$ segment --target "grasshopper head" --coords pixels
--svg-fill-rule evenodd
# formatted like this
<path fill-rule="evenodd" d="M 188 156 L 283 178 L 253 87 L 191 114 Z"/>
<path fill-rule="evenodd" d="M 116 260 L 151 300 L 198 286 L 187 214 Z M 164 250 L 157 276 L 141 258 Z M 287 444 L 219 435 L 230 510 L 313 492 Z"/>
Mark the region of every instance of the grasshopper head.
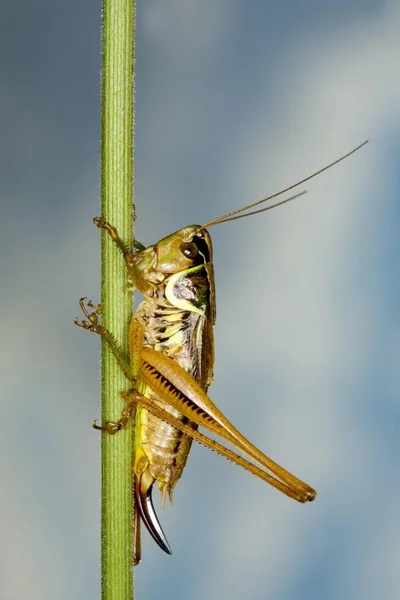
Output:
<path fill-rule="evenodd" d="M 153 247 L 155 251 L 157 258 L 156 268 L 161 272 L 167 274 L 173 274 L 181 272 L 202 264 L 208 264 L 212 262 L 212 245 L 210 236 L 207 230 L 198 225 L 190 225 L 162 239 Z"/>
<path fill-rule="evenodd" d="M 153 296 L 165 287 L 167 280 L 174 276 L 184 275 L 205 265 L 207 269 L 212 266 L 212 245 L 210 236 L 207 230 L 199 225 L 190 225 L 162 239 L 155 244 L 135 253 L 126 255 L 125 259 L 128 269 L 130 282 L 145 296 Z"/>

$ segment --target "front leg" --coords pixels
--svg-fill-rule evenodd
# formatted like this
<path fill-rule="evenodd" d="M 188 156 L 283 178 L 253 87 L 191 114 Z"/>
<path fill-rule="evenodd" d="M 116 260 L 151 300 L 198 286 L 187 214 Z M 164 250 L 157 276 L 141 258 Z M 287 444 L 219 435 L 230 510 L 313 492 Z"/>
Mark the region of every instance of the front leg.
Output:
<path fill-rule="evenodd" d="M 135 383 L 135 379 L 129 362 L 125 357 L 123 352 L 117 343 L 114 337 L 100 322 L 101 309 L 100 305 L 96 305 L 89 301 L 85 305 L 86 298 L 81 298 L 79 302 L 80 307 L 87 320 L 81 320 L 75 319 L 74 323 L 78 326 L 86 330 L 99 335 L 105 339 L 109 345 L 112 352 L 126 378 Z M 88 308 L 93 309 L 93 312 L 89 312 Z"/>
<path fill-rule="evenodd" d="M 104 217 L 94 217 L 93 221 L 97 226 L 98 228 L 103 229 L 109 234 L 112 240 L 120 250 L 125 258 L 127 256 L 131 254 L 130 250 L 122 240 L 119 235 L 117 229 L 105 220 Z M 133 241 L 133 246 L 136 251 L 141 251 L 145 249 L 145 246 L 144 246 L 134 238 Z"/>

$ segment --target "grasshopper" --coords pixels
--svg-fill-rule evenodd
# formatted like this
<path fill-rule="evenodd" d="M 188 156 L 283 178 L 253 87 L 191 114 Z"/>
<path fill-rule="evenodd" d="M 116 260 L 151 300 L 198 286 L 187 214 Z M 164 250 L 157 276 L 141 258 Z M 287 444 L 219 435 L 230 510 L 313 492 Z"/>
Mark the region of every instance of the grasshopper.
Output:
<path fill-rule="evenodd" d="M 171 548 L 159 522 L 152 503 L 152 491 L 154 483 L 158 483 L 163 505 L 167 494 L 171 502 L 175 486 L 181 476 L 194 440 L 215 451 L 300 503 L 312 502 L 316 496 L 315 490 L 274 462 L 242 435 L 227 419 L 207 395 L 207 391 L 213 380 L 214 348 L 213 335 L 216 311 L 211 239 L 208 229 L 212 226 L 268 210 L 297 198 L 303 192 L 272 205 L 248 212 L 252 208 L 289 191 L 348 157 L 365 143 L 322 169 L 280 192 L 200 225 L 190 225 L 147 247 L 134 240 L 132 250 L 126 247 L 115 228 L 102 217 L 94 219 L 95 225 L 107 232 L 122 254 L 127 268 L 129 284 L 145 296 L 132 319 L 129 331 L 129 357 L 125 357 L 113 336 L 100 322 L 101 307 L 81 299 L 80 306 L 85 316 L 83 321 L 75 320 L 76 325 L 101 336 L 108 342 L 119 365 L 133 388 L 121 394 L 126 404 L 119 422 L 107 422 L 101 427 L 94 422 L 93 427 L 112 435 L 125 428 L 135 414 L 133 490 L 136 507 L 136 529 L 134 563 L 140 562 L 140 544 L 139 527 L 141 519 L 156 542 L 166 553 L 171 554 Z M 200 426 L 247 456 L 246 458 L 197 430 Z"/>

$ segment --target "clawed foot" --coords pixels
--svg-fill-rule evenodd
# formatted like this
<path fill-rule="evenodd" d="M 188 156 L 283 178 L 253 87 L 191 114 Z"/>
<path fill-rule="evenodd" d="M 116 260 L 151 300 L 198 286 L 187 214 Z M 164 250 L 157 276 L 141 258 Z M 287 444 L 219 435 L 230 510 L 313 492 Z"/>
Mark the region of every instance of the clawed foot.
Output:
<path fill-rule="evenodd" d="M 105 229 L 110 232 L 110 236 L 112 232 L 116 232 L 116 229 L 112 226 L 101 216 L 102 217 L 95 217 L 94 216 L 93 221 L 95 225 L 100 228 Z"/>
<path fill-rule="evenodd" d="M 96 333 L 102 336 L 106 336 L 108 333 L 106 329 L 102 326 L 99 320 L 99 316 L 101 315 L 101 305 L 97 305 L 84 297 L 79 300 L 80 307 L 87 320 L 83 320 L 81 321 L 76 318 L 73 322 L 78 326 L 94 333 Z M 88 308 L 92 309 L 94 312 L 89 312 Z"/>
<path fill-rule="evenodd" d="M 102 426 L 97 425 L 97 421 L 95 420 L 92 425 L 94 429 L 102 431 L 106 431 L 108 434 L 113 435 L 122 430 L 126 428 L 134 410 L 135 405 L 132 401 L 123 411 L 121 419 L 117 422 L 108 421 Z M 126 399 L 130 399 L 130 397 Z"/>
<path fill-rule="evenodd" d="M 111 435 L 113 435 L 120 431 L 124 428 L 124 424 L 122 423 L 123 419 L 120 420 L 122 421 L 116 422 L 110 422 L 112 421 L 107 422 L 102 426 L 97 425 L 97 421 L 95 419 L 92 425 L 93 428 L 100 431 L 105 431 Z"/>

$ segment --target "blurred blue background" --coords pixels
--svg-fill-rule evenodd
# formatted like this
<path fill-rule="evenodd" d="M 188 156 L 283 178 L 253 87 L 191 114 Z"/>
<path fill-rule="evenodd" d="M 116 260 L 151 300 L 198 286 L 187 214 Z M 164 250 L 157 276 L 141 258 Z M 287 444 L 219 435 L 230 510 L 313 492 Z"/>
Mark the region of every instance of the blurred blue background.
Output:
<path fill-rule="evenodd" d="M 175 554 L 167 556 L 143 533 L 143 561 L 136 571 L 136 598 L 320 600 L 397 599 L 400 582 L 399 373 L 400 328 L 399 303 L 400 202 L 399 197 L 400 121 L 400 6 L 397 0 L 349 0 L 336 2 L 241 0 L 156 0 L 138 3 L 137 24 L 136 202 L 138 238 L 146 245 L 188 224 L 200 223 L 270 194 L 313 172 L 368 138 L 371 144 L 348 160 L 306 185 L 309 195 L 273 212 L 213 229 L 218 305 L 215 382 L 209 394 L 230 419 L 267 454 L 319 490 L 315 504 L 301 506 L 196 444 L 173 503 L 159 515 Z M 99 213 L 99 82 L 100 4 L 44 1 L 2 3 L 0 24 L 1 376 L 2 398 L 0 426 L 1 502 L 1 599 L 82 600 L 99 597 L 99 437 L 89 425 L 99 414 L 99 340 L 73 327 L 79 297 L 99 298 L 99 233 L 90 220 Z"/>

